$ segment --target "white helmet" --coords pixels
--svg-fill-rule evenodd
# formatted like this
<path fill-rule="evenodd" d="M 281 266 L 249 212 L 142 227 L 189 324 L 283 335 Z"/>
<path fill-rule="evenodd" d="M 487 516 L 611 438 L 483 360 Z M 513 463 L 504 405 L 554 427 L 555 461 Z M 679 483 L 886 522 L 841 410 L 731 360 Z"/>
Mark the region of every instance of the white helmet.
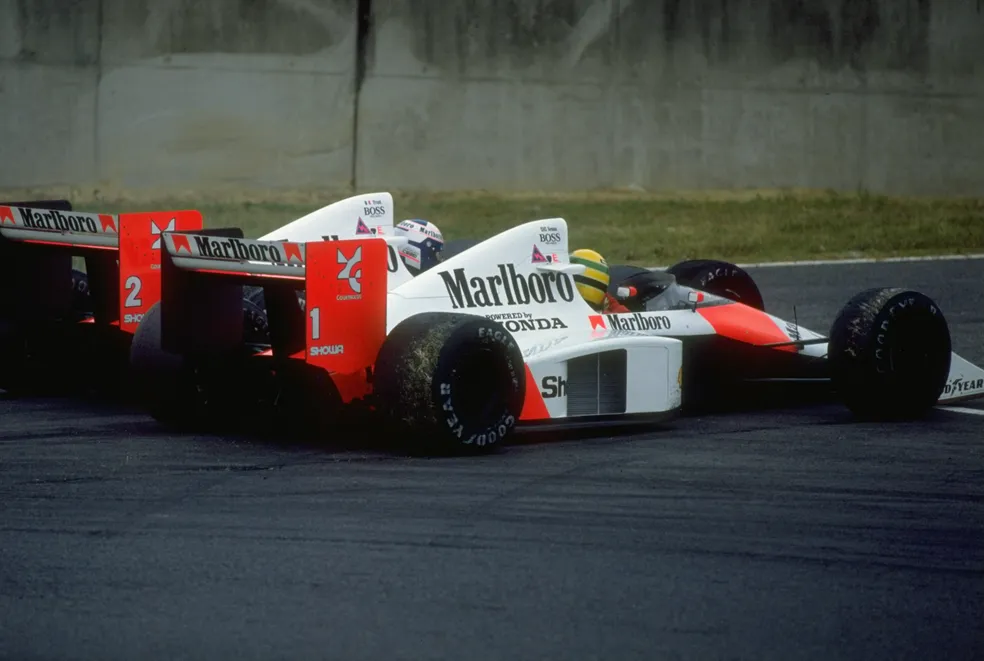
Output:
<path fill-rule="evenodd" d="M 409 270 L 415 275 L 432 267 L 440 261 L 440 253 L 444 245 L 443 235 L 436 225 L 428 221 L 420 219 L 408 219 L 400 222 L 395 229 L 396 236 L 401 236 L 408 239 L 408 244 L 400 246 L 399 253 L 401 258 Z"/>

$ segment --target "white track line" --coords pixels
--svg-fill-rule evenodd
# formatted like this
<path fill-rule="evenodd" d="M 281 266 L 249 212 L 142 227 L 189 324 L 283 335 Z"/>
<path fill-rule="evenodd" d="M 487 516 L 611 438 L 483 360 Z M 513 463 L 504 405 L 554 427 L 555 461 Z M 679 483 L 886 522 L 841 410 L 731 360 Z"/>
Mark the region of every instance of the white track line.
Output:
<path fill-rule="evenodd" d="M 761 268 L 815 266 L 830 266 L 864 264 L 898 263 L 936 261 L 977 260 L 984 259 L 984 252 L 965 255 L 940 255 L 905 257 L 875 258 L 837 259 L 825 260 L 801 260 L 751 263 L 737 264 L 742 268 Z M 652 270 L 664 270 L 670 266 L 649 267 Z"/>
<path fill-rule="evenodd" d="M 845 259 L 837 260 L 814 260 L 792 261 L 768 262 L 739 264 L 743 268 L 757 268 L 803 266 L 816 266 L 862 264 L 897 263 L 935 261 L 974 260 L 984 259 L 984 253 L 964 255 L 941 255 L 906 257 Z"/>
<path fill-rule="evenodd" d="M 984 416 L 984 409 L 976 409 L 963 407 L 953 406 L 940 406 L 939 409 L 953 412 Z"/>

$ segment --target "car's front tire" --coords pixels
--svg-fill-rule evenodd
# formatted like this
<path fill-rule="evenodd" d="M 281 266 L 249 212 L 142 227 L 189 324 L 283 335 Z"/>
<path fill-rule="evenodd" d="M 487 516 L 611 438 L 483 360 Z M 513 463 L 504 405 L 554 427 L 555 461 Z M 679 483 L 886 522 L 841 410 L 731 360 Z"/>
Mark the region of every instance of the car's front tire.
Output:
<path fill-rule="evenodd" d="M 946 319 L 934 301 L 922 293 L 900 288 L 877 288 L 860 292 L 847 303 L 837 316 L 831 327 L 828 354 L 832 382 L 849 409 L 861 418 L 890 419 L 910 419 L 922 416 L 937 402 L 944 389 L 951 363 L 951 337 Z"/>

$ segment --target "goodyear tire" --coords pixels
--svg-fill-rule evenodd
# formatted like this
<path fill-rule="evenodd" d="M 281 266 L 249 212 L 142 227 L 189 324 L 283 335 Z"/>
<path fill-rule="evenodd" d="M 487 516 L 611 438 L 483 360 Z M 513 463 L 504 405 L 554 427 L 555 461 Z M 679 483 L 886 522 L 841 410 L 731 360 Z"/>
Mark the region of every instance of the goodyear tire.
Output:
<path fill-rule="evenodd" d="M 688 260 L 670 267 L 667 271 L 675 276 L 679 284 L 735 301 L 760 310 L 765 310 L 763 298 L 757 285 L 752 277 L 740 267 L 730 263 L 714 260 Z"/>
<path fill-rule="evenodd" d="M 853 297 L 839 313 L 831 327 L 828 358 L 832 382 L 850 410 L 861 418 L 902 419 L 919 417 L 935 404 L 943 391 L 949 373 L 951 358 L 951 340 L 947 322 L 941 310 L 930 298 L 918 292 L 898 288 L 866 290 Z"/>
<path fill-rule="evenodd" d="M 388 336 L 378 355 L 373 382 L 377 409 L 393 427 L 403 446 L 413 451 L 441 454 L 473 453 L 491 450 L 510 436 L 520 415 L 525 397 L 526 376 L 522 354 L 509 332 L 499 323 L 482 317 L 449 313 L 427 313 L 413 316 L 398 324 Z"/>
<path fill-rule="evenodd" d="M 162 336 L 160 303 L 156 303 L 145 314 L 134 335 L 131 346 L 130 361 L 131 377 L 137 402 L 157 421 L 170 427 L 185 428 L 196 426 L 204 421 L 208 406 L 207 400 L 196 382 L 194 369 L 183 357 L 163 350 L 161 340 Z"/>

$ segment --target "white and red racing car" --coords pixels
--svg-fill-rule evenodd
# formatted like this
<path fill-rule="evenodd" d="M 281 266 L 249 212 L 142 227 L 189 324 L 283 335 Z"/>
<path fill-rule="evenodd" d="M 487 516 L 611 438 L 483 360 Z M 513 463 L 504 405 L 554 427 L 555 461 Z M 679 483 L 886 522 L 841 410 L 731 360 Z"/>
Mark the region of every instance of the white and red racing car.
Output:
<path fill-rule="evenodd" d="M 760 308 L 679 283 L 676 275 L 623 268 L 614 287 L 637 312 L 607 315 L 595 313 L 577 293 L 573 277 L 584 268 L 569 262 L 567 222 L 558 218 L 528 222 L 477 244 L 414 278 L 405 277 L 394 247 L 397 238 L 384 236 L 309 242 L 246 240 L 214 233 L 164 232 L 161 300 L 145 314 L 134 338 L 130 360 L 145 404 L 157 419 L 182 424 L 221 413 L 255 416 L 259 410 L 249 399 L 259 391 L 245 374 L 268 374 L 277 401 L 299 401 L 332 421 L 355 409 L 377 417 L 412 449 L 483 450 L 507 440 L 516 426 L 663 418 L 678 413 L 691 388 L 706 379 L 775 379 L 807 375 L 831 380 L 854 412 L 882 417 L 912 416 L 954 396 L 945 392 L 948 379 L 980 380 L 984 372 L 951 353 L 948 330 L 941 311 L 923 294 L 899 290 L 867 290 L 846 305 L 827 338 L 767 314 Z M 263 288 L 269 324 L 269 347 L 248 348 L 240 320 L 243 287 Z M 960 396 L 979 395 L 973 388 Z"/>
<path fill-rule="evenodd" d="M 117 363 L 128 364 L 130 340 L 145 312 L 160 299 L 160 239 L 164 231 L 203 231 L 203 216 L 196 210 L 159 211 L 116 214 L 76 212 L 67 199 L 0 203 L 0 388 L 42 390 L 60 384 L 102 381 L 102 386 L 125 383 Z M 372 236 L 393 231 L 393 202 L 390 193 L 364 194 L 335 202 L 283 226 L 266 237 L 297 242 L 337 239 L 341 237 Z M 244 332 L 265 342 L 265 321 L 258 291 L 248 291 L 242 300 Z M 73 258 L 84 259 L 85 270 L 73 268 Z M 230 252 L 223 257 L 250 256 Z M 231 242 L 226 246 L 233 251 L 239 245 Z"/>

